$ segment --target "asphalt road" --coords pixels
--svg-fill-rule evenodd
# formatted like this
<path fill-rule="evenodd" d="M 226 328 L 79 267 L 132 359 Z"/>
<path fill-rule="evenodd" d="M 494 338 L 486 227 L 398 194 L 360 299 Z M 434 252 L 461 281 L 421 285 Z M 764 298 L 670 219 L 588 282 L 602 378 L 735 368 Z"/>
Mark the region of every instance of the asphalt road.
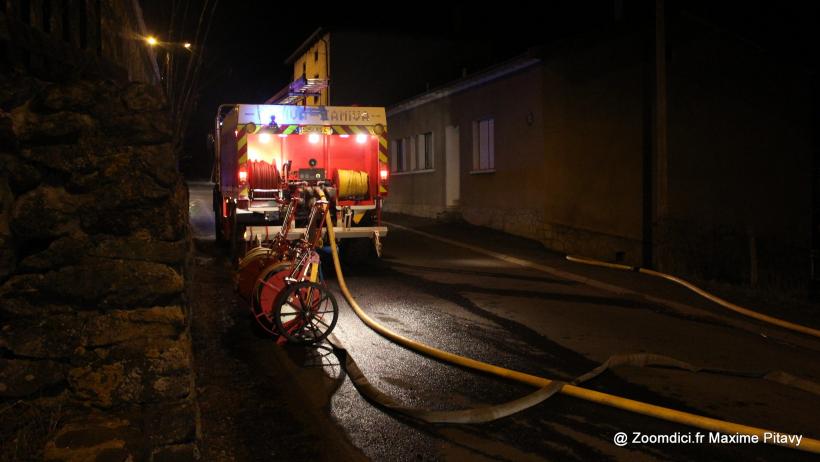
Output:
<path fill-rule="evenodd" d="M 568 380 L 588 371 L 615 353 L 650 352 L 670 356 L 701 366 L 754 371 L 779 370 L 820 383 L 820 342 L 749 322 L 670 287 L 645 280 L 641 276 L 574 267 L 528 241 L 477 228 L 393 216 L 394 222 L 542 262 L 564 266 L 588 277 L 647 291 L 682 303 L 672 308 L 631 296 L 619 296 L 578 283 L 516 266 L 393 227 L 385 240 L 382 262 L 344 269 L 348 285 L 361 306 L 382 323 L 399 333 L 445 350 L 544 377 Z M 254 438 L 236 436 L 244 451 L 223 450 L 224 460 L 296 459 L 447 460 L 772 460 L 817 460 L 807 453 L 760 444 L 613 444 L 614 434 L 640 432 L 646 436 L 695 433 L 694 429 L 559 395 L 529 410 L 495 422 L 476 425 L 423 425 L 382 411 L 362 399 L 331 354 L 291 347 L 282 348 L 252 334 L 241 306 L 233 301 L 223 317 L 231 326 L 206 335 L 233 335 L 226 349 L 247 331 L 246 346 L 225 354 L 255 383 L 274 380 L 291 384 L 284 388 L 242 387 L 256 403 L 287 400 L 296 425 L 308 425 L 307 436 L 346 454 L 299 452 L 253 451 Z M 820 396 L 764 380 L 666 369 L 625 367 L 606 373 L 585 385 L 589 388 L 681 410 L 808 437 L 820 438 Z M 372 384 L 407 406 L 431 409 L 454 409 L 504 402 L 531 392 L 532 388 L 437 362 L 393 344 L 371 331 L 356 317 L 330 279 L 342 312 L 334 334 L 344 343 Z M 212 238 L 211 195 L 208 184 L 191 184 L 191 221 L 200 246 L 200 260 L 215 272 L 228 271 L 223 255 L 205 244 Z M 208 419 L 221 419 L 219 397 L 201 393 L 205 446 L 217 426 Z M 198 369 L 218 361 L 219 351 L 210 351 Z M 219 388 L 222 382 L 206 374 L 198 379 Z M 261 419 L 250 410 L 237 418 Z M 264 438 L 277 438 L 274 427 Z M 199 345 L 213 345 L 200 335 Z"/>

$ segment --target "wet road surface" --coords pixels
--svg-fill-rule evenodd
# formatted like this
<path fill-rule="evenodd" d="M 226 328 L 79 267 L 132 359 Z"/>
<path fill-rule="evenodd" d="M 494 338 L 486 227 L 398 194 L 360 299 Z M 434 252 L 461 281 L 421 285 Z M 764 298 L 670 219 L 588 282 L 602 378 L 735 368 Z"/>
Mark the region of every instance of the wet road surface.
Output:
<path fill-rule="evenodd" d="M 191 185 L 191 215 L 200 246 L 200 264 L 222 291 L 205 298 L 222 297 L 218 308 L 204 303 L 193 314 L 198 363 L 198 387 L 205 386 L 200 398 L 203 411 L 204 446 L 223 438 L 213 446 L 228 455 L 223 460 L 257 460 L 266 453 L 273 460 L 337 460 L 359 458 L 386 460 L 813 460 L 807 453 L 762 445 L 658 444 L 613 445 L 615 432 L 652 434 L 694 433 L 694 429 L 559 395 L 522 413 L 491 423 L 476 425 L 424 425 L 381 411 L 362 399 L 330 353 L 289 347 L 281 348 L 251 333 L 247 316 L 231 294 L 224 256 L 206 244 L 211 234 L 209 185 Z M 762 328 L 709 307 L 671 308 L 590 288 L 586 285 L 515 266 L 406 231 L 391 228 L 381 263 L 345 268 L 347 284 L 361 306 L 382 324 L 404 335 L 445 350 L 544 377 L 570 379 L 588 371 L 614 353 L 651 352 L 670 356 L 699 365 L 745 370 L 779 369 L 815 381 L 820 380 L 819 342 Z M 589 383 L 589 388 L 704 415 L 811 437 L 820 437 L 820 396 L 762 380 L 660 369 L 626 367 L 605 374 Z M 532 388 L 439 363 L 386 341 L 366 327 L 346 305 L 327 267 L 324 271 L 341 307 L 336 333 L 373 384 L 405 405 L 431 409 L 457 409 L 507 401 L 531 392 Z M 444 226 L 437 230 L 467 241 L 479 240 L 499 251 L 555 259 L 531 243 L 477 228 Z M 210 309 L 223 312 L 204 323 L 213 332 L 198 335 L 196 315 Z M 231 382 L 202 370 L 224 365 Z M 214 425 L 223 409 L 245 408 L 228 416 L 233 420 Z M 402 217 L 390 217 L 412 227 L 430 224 Z M 229 386 L 241 392 L 231 401 L 219 390 Z M 667 296 L 687 302 L 686 295 L 660 287 Z M 231 440 L 239 438 L 244 449 L 230 452 Z M 254 427 L 270 421 L 263 432 L 253 436 Z M 256 447 L 258 439 L 280 451 Z M 280 450 L 299 440 L 293 453 Z M 278 433 L 275 426 L 288 426 L 290 433 Z M 326 448 L 311 450 L 311 441 Z"/>

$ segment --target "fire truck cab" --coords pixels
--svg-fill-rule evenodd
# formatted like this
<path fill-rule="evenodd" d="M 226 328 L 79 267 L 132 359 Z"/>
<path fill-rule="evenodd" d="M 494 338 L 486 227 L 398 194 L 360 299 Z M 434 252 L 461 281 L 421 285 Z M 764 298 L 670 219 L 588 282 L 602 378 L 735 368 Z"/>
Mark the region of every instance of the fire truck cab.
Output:
<path fill-rule="evenodd" d="M 300 238 L 309 209 L 315 201 L 323 198 L 329 201 L 332 219 L 342 248 L 359 255 L 372 249 L 380 255 L 380 238 L 387 235 L 387 228 L 381 224 L 381 213 L 383 201 L 387 194 L 388 170 L 386 115 L 384 108 L 279 105 L 265 104 L 232 104 L 220 106 L 214 123 L 214 146 L 215 162 L 213 172 L 216 240 L 230 242 L 233 257 L 241 257 L 249 242 L 263 242 L 272 238 L 281 228 L 281 204 L 297 193 L 303 200 L 288 239 Z"/>

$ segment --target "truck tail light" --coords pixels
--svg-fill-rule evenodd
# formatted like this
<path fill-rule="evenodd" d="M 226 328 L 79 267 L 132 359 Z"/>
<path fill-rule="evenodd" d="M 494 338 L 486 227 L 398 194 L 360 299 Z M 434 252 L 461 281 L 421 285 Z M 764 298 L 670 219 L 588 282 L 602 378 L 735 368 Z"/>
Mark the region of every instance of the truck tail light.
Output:
<path fill-rule="evenodd" d="M 380 170 L 380 178 L 382 181 L 386 181 L 388 179 L 389 173 L 387 169 L 384 169 Z"/>
<path fill-rule="evenodd" d="M 247 171 L 244 169 L 240 169 L 238 173 L 238 178 L 240 183 L 243 183 L 247 181 Z"/>

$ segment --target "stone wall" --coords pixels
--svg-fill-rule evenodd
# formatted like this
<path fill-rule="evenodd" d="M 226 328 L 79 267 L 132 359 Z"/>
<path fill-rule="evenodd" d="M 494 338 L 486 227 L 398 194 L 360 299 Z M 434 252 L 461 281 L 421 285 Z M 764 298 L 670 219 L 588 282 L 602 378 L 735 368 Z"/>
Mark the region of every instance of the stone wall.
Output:
<path fill-rule="evenodd" d="M 61 460 L 184 460 L 195 457 L 196 417 L 190 344 L 183 288 L 186 263 L 190 247 L 187 210 L 187 190 L 178 172 L 170 143 L 170 122 L 164 100 L 156 88 L 144 84 L 86 80 L 55 84 L 17 74 L 0 76 L 0 439 L 0 460 L 34 459 Z"/>

